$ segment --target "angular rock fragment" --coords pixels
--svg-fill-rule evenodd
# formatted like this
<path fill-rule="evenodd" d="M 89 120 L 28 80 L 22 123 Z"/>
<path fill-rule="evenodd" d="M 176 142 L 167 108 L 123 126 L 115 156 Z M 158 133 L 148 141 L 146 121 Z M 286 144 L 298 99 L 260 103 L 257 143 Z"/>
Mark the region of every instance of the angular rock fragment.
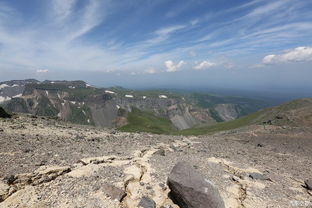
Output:
<path fill-rule="evenodd" d="M 269 180 L 271 179 L 267 176 L 259 173 L 251 173 L 250 172 L 249 177 L 255 180 Z"/>
<path fill-rule="evenodd" d="M 11 118 L 12 116 L 8 113 L 1 107 L 0 108 L 0 118 Z"/>
<path fill-rule="evenodd" d="M 224 203 L 216 187 L 212 183 L 199 173 L 191 166 L 183 162 L 178 162 L 173 168 L 169 176 L 167 181 L 168 185 L 171 190 L 170 195 L 171 199 L 182 208 L 225 208 Z"/>
<path fill-rule="evenodd" d="M 4 201 L 4 200 L 8 197 L 9 191 L 10 186 L 0 181 L 0 202 Z"/>
<path fill-rule="evenodd" d="M 306 181 L 305 179 L 305 184 L 307 189 L 310 190 L 312 190 L 312 179 L 307 179 Z"/>
<path fill-rule="evenodd" d="M 103 186 L 104 191 L 107 196 L 114 200 L 117 199 L 118 201 L 122 201 L 122 200 L 126 195 L 125 191 L 123 191 L 123 190 L 112 185 L 107 183 L 106 182 Z"/>
<path fill-rule="evenodd" d="M 148 197 L 144 196 L 140 201 L 138 206 L 142 208 L 156 208 L 156 204 L 153 200 Z"/>

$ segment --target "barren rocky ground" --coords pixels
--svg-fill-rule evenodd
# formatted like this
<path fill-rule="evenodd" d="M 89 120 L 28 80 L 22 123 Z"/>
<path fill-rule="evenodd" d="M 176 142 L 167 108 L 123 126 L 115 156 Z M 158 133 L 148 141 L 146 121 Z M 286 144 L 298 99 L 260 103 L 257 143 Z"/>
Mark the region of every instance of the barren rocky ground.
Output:
<path fill-rule="evenodd" d="M 204 136 L 175 136 L 157 135 L 145 133 L 125 133 L 107 129 L 100 129 L 87 126 L 81 126 L 63 123 L 55 120 L 44 118 L 36 118 L 25 115 L 19 115 L 11 119 L 0 119 L 0 208 L 27 207 L 39 208 L 50 207 L 105 207 L 109 208 L 118 207 L 153 207 L 150 202 L 154 200 L 157 208 L 178 208 L 168 196 L 170 190 L 166 184 L 167 178 L 173 166 L 179 161 L 185 161 L 196 169 L 216 185 L 219 190 L 227 208 L 276 207 L 312 207 L 312 193 L 304 187 L 304 180 L 311 178 L 312 162 L 312 129 L 307 127 L 297 128 L 269 126 L 252 126 L 243 129 Z"/>

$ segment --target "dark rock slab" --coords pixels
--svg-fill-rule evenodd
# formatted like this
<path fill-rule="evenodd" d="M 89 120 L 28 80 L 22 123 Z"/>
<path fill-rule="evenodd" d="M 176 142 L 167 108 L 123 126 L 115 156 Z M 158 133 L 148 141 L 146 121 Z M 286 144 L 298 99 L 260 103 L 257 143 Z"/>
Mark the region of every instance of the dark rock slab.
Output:
<path fill-rule="evenodd" d="M 144 196 L 140 201 L 138 205 L 138 207 L 147 208 L 156 208 L 156 204 L 153 200 L 148 197 Z"/>
<path fill-rule="evenodd" d="M 119 188 L 115 187 L 115 186 L 108 183 L 105 183 L 103 186 L 104 193 L 109 197 L 114 200 L 115 199 L 119 200 L 117 201 L 122 201 L 122 200 L 126 195 L 125 191 Z"/>
<path fill-rule="evenodd" d="M 224 203 L 216 187 L 207 179 L 198 172 L 191 166 L 184 162 L 178 162 L 173 168 L 169 176 L 167 181 L 168 185 L 171 190 L 170 194 L 170 198 L 178 205 L 182 208 L 225 208 Z"/>
<path fill-rule="evenodd" d="M 11 118 L 12 116 L 8 113 L 1 107 L 0 108 L 0 118 Z"/>
<path fill-rule="evenodd" d="M 13 184 L 14 182 L 17 178 L 13 175 L 9 175 L 9 176 L 4 177 L 3 181 L 9 185 Z"/>
<path fill-rule="evenodd" d="M 267 176 L 259 173 L 251 173 L 250 172 L 249 177 L 255 180 L 269 180 L 271 179 Z"/>
<path fill-rule="evenodd" d="M 312 179 L 307 179 L 306 181 L 305 179 L 305 184 L 307 189 L 310 190 L 312 190 Z"/>

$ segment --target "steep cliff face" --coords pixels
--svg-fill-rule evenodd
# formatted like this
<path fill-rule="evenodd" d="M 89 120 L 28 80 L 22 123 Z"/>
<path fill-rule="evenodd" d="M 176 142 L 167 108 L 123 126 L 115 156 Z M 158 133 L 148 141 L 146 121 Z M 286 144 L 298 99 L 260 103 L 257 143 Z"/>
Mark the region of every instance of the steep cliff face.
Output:
<path fill-rule="evenodd" d="M 118 114 L 118 108 L 116 103 L 109 94 L 102 94 L 100 95 L 96 95 L 88 98 L 86 102 L 87 102 L 87 106 L 89 107 L 93 121 L 96 126 L 109 127 L 115 126 L 114 125 L 115 119 L 117 118 Z"/>
<path fill-rule="evenodd" d="M 183 103 L 181 104 L 177 104 L 173 105 L 168 108 L 167 109 L 168 116 L 172 123 L 174 123 L 176 128 L 180 130 L 186 129 L 192 127 L 192 126 L 207 123 L 211 124 L 216 122 L 210 115 L 208 110 L 197 108 L 192 107 L 194 106 L 187 104 Z"/>
<path fill-rule="evenodd" d="M 12 112 L 30 113 L 35 115 L 57 117 L 62 120 L 80 124 L 93 125 L 103 127 L 107 127 L 122 126 L 128 123 L 127 119 L 128 113 L 135 108 L 141 111 L 150 112 L 161 118 L 170 120 L 174 128 L 181 130 L 189 128 L 196 125 L 207 124 L 213 124 L 217 122 L 232 120 L 241 116 L 245 108 L 244 104 L 248 110 L 248 102 L 236 103 L 232 100 L 221 99 L 210 96 L 206 96 L 182 95 L 174 93 L 161 91 L 134 91 L 118 88 L 105 89 L 93 87 L 82 81 L 48 81 L 40 82 L 36 80 L 23 80 L 19 81 L 12 81 L 0 83 L 0 103 L 8 110 Z"/>
<path fill-rule="evenodd" d="M 215 105 L 214 109 L 218 114 L 222 120 L 227 121 L 233 120 L 237 119 L 240 115 L 240 110 L 236 104 L 218 104 L 216 105 Z"/>

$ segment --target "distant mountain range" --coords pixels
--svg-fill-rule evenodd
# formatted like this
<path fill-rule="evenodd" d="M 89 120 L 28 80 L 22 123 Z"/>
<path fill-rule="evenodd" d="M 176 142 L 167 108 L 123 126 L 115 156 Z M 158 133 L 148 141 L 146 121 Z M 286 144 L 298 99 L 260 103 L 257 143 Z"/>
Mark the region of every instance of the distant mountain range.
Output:
<path fill-rule="evenodd" d="M 103 88 L 94 87 L 83 81 L 45 81 L 41 82 L 34 79 L 28 79 L 26 80 L 13 80 L 0 83 L 0 104 L 7 110 L 11 112 L 27 113 L 40 116 L 45 116 L 56 117 L 62 120 L 75 123 L 87 125 L 93 125 L 101 127 L 121 127 L 129 125 L 134 121 L 138 121 L 148 123 L 151 119 L 164 121 L 166 127 L 179 130 L 187 129 L 196 126 L 206 126 L 213 125 L 219 122 L 234 120 L 238 118 L 268 106 L 265 101 L 239 97 L 221 96 L 202 93 L 189 93 L 155 90 L 145 90 L 145 91 L 125 89 L 121 87 Z"/>

